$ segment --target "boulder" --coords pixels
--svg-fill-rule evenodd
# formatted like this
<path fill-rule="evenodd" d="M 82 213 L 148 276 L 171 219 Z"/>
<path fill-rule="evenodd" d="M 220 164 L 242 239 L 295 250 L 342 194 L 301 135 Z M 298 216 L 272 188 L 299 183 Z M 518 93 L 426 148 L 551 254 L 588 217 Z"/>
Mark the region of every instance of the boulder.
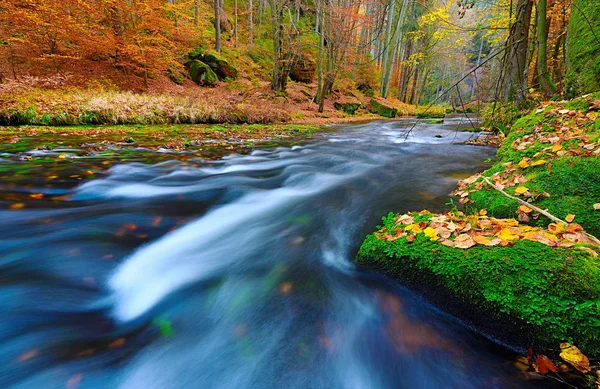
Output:
<path fill-rule="evenodd" d="M 293 63 L 291 68 L 290 75 L 291 80 L 298 82 L 307 83 L 311 83 L 313 82 L 316 70 L 316 65 L 314 61 L 304 54 L 299 54 L 294 57 Z"/>
<path fill-rule="evenodd" d="M 236 79 L 239 75 L 238 70 L 228 62 L 228 61 L 217 56 L 214 54 L 210 53 L 208 54 L 204 54 L 202 61 L 210 67 L 221 81 L 228 79 Z"/>
<path fill-rule="evenodd" d="M 190 60 L 189 63 L 189 72 L 191 79 L 199 85 L 203 85 L 212 86 L 219 80 L 217 76 L 210 66 L 201 61 L 197 60 Z"/>
<path fill-rule="evenodd" d="M 350 114 L 354 114 L 356 110 L 362 105 L 358 102 L 334 102 L 334 107 L 336 110 L 340 110 L 346 113 Z"/>
<path fill-rule="evenodd" d="M 371 99 L 370 104 L 371 112 L 374 113 L 378 114 L 381 116 L 389 118 L 394 118 L 397 114 L 397 109 L 385 103 L 379 101 L 375 99 Z"/>

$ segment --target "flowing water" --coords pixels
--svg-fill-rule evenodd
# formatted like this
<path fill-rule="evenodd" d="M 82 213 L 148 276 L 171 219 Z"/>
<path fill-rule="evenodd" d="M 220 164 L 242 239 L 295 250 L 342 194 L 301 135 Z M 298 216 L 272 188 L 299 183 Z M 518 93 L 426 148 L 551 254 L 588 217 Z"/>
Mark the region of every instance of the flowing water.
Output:
<path fill-rule="evenodd" d="M 80 156 L 60 165 L 71 180 L 40 180 L 27 176 L 19 159 L 5 156 L 0 165 L 6 178 L 0 188 L 3 200 L 0 215 L 0 388 L 136 388 L 147 389 L 226 388 L 461 388 L 526 387 L 531 385 L 509 361 L 514 356 L 387 278 L 357 270 L 352 261 L 364 235 L 374 230 L 380 217 L 390 211 L 441 210 L 459 177 L 484 169 L 495 151 L 491 148 L 453 144 L 475 135 L 454 131 L 459 125 L 457 118 L 442 125 L 419 125 L 407 136 L 409 121 L 381 122 L 343 126 L 317 135 L 303 145 L 259 148 L 246 155 L 235 154 L 213 161 L 196 158 L 181 160 L 153 152 L 94 174 L 95 179 L 82 179 L 78 173 L 89 170 L 89 158 Z M 36 177 L 54 178 L 51 164 L 39 163 L 34 169 Z"/>

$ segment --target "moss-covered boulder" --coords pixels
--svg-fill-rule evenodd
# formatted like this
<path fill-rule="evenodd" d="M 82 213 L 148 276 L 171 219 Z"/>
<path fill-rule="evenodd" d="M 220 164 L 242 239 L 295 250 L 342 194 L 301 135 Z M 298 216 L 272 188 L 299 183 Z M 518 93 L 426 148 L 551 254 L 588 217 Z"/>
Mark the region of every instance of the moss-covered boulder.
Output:
<path fill-rule="evenodd" d="M 388 103 L 375 99 L 370 100 L 370 109 L 372 113 L 378 114 L 383 117 L 392 118 L 396 117 L 398 111 Z"/>
<path fill-rule="evenodd" d="M 588 247 L 555 248 L 533 241 L 521 240 L 508 247 L 477 245 L 466 250 L 445 246 L 424 233 L 392 240 L 383 240 L 380 234 L 375 233 L 368 236 L 360 248 L 357 258 L 358 266 L 380 272 L 425 296 L 429 301 L 506 344 L 523 349 L 533 347 L 538 351 L 552 354 L 560 342 L 568 341 L 577 345 L 590 356 L 600 356 L 600 262 Z M 397 228 L 395 215 L 390 214 L 383 220 L 383 228 L 390 230 Z"/>
<path fill-rule="evenodd" d="M 600 45 L 598 42 L 600 35 L 600 7 L 597 0 L 574 0 L 573 4 L 568 28 L 567 41 L 567 64 L 568 70 L 565 78 L 567 93 L 571 96 L 576 96 L 583 93 L 595 92 L 600 90 Z"/>
<path fill-rule="evenodd" d="M 339 110 L 349 114 L 354 114 L 356 110 L 360 109 L 360 102 L 346 102 L 343 101 L 339 102 L 334 102 L 334 109 Z"/>
<path fill-rule="evenodd" d="M 189 72 L 191 79 L 195 82 L 200 85 L 212 86 L 219 80 L 217 76 L 210 66 L 201 61 L 197 60 L 189 61 Z"/>
<path fill-rule="evenodd" d="M 234 79 L 238 78 L 239 74 L 238 70 L 233 66 L 226 60 L 212 53 L 208 53 L 203 56 L 203 62 L 207 64 L 214 72 L 221 81 L 228 79 Z"/>

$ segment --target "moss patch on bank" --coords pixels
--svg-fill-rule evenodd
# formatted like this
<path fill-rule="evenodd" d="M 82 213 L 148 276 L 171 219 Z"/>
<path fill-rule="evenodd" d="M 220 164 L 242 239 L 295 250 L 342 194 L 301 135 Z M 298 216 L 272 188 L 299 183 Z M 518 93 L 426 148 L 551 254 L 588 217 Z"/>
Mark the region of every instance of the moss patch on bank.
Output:
<path fill-rule="evenodd" d="M 593 94 L 570 102 L 554 103 L 538 108 L 516 121 L 497 154 L 498 159 L 494 165 L 481 174 L 511 195 L 516 196 L 564 220 L 570 215 L 591 234 L 600 236 L 600 212 L 594 208 L 594 204 L 600 203 L 600 125 L 599 114 L 600 94 Z M 459 189 L 454 193 L 467 209 L 474 212 L 485 208 L 493 217 L 518 217 L 520 204 L 506 197 L 479 178 L 475 176 L 459 183 Z M 538 226 L 546 226 L 551 222 L 547 217 L 535 213 L 526 217 L 521 216 L 521 221 Z"/>
<path fill-rule="evenodd" d="M 523 348 L 532 346 L 554 349 L 561 341 L 571 341 L 592 355 L 600 355 L 600 267 L 597 259 L 588 252 L 572 248 L 554 248 L 535 242 L 523 240 L 507 247 L 493 247 L 477 246 L 464 250 L 445 246 L 423 234 L 418 234 L 412 243 L 405 237 L 390 241 L 385 241 L 375 234 L 369 235 L 359 250 L 357 262 L 362 267 L 377 270 L 423 293 L 435 303 L 471 322 L 486 332 L 504 341 Z M 396 229 L 396 215 L 391 214 L 383 219 L 383 228 Z"/>
<path fill-rule="evenodd" d="M 592 356 L 600 355 L 600 252 L 584 232 L 600 237 L 600 92 L 570 101 L 544 103 L 506 127 L 506 137 L 493 166 L 486 171 L 461 181 L 453 194 L 458 202 L 464 205 L 468 220 L 478 215 L 510 221 L 508 232 L 490 231 L 477 223 L 463 227 L 476 229 L 460 238 L 443 227 L 411 235 L 398 230 L 397 215 L 385 217 L 380 230 L 366 238 L 358 253 L 357 262 L 361 267 L 381 272 L 423 295 L 435 304 L 505 343 L 522 348 L 534 347 L 548 354 L 556 354 L 559 343 L 567 341 L 575 344 Z M 568 223 L 555 223 L 529 207 L 503 195 L 496 188 L 502 189 L 510 195 L 549 212 Z M 580 237 L 574 237 L 567 228 L 585 229 Z M 441 238 L 440 230 L 448 235 Z M 569 244 L 562 238 L 573 239 Z M 427 220 L 414 220 L 422 224 Z"/>

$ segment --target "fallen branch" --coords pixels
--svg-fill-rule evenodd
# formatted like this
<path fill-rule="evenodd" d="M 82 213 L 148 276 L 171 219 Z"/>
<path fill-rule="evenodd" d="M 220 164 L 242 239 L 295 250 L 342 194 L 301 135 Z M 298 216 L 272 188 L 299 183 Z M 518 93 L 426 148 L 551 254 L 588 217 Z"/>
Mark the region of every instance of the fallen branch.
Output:
<path fill-rule="evenodd" d="M 493 183 L 485 176 L 481 176 L 487 183 L 506 197 L 515 201 L 529 208 L 534 211 L 539 213 L 555 222 L 564 224 L 568 226 L 569 223 L 532 204 L 511 195 L 510 195 L 502 189 L 498 187 Z M 587 238 L 591 241 L 596 245 L 600 246 L 600 240 L 594 236 L 586 232 L 584 232 Z"/>

